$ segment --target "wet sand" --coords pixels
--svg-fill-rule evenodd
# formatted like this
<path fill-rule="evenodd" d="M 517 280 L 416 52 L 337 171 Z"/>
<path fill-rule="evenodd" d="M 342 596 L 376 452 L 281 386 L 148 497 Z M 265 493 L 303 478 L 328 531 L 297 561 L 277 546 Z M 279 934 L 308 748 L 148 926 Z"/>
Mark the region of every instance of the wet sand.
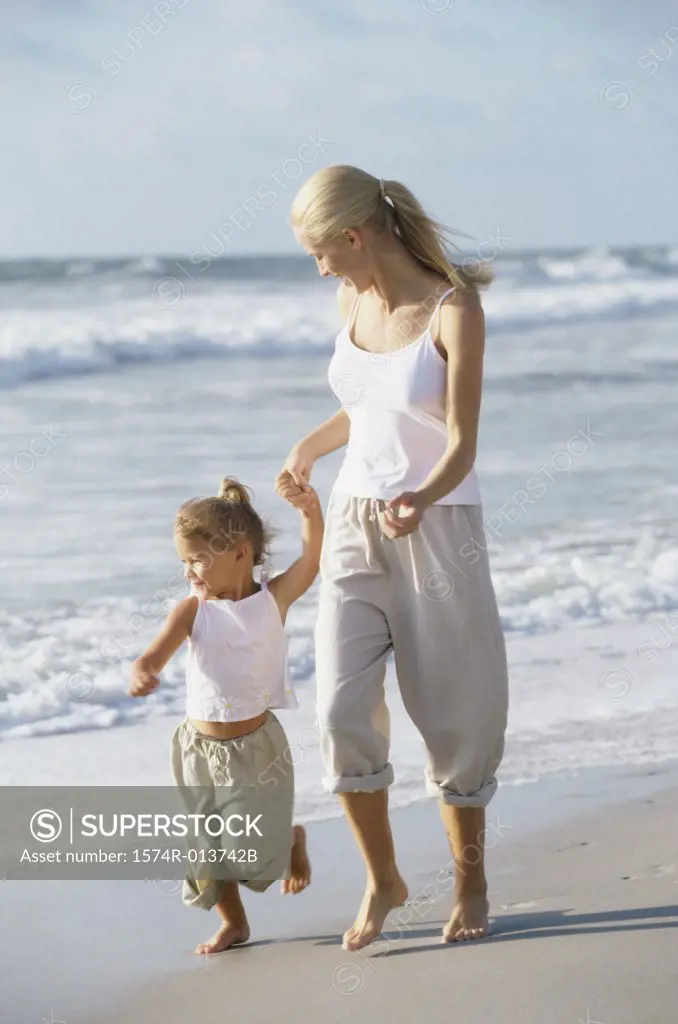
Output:
<path fill-rule="evenodd" d="M 552 1024 L 673 1024 L 678 984 L 678 767 L 674 764 L 591 772 L 500 790 L 488 811 L 488 859 L 492 921 L 492 937 L 479 942 L 443 946 L 439 934 L 449 914 L 453 881 L 447 847 L 433 800 L 392 813 L 400 866 L 410 885 L 410 901 L 390 916 L 382 939 L 361 953 L 344 953 L 339 939 L 360 902 L 363 878 L 360 860 L 344 820 L 325 821 L 308 827 L 314 884 L 300 896 L 244 894 L 253 930 L 251 943 L 213 957 L 197 957 L 191 950 L 215 930 L 216 914 L 182 907 L 175 883 L 113 882 L 4 883 L 0 896 L 5 924 L 0 954 L 4 968 L 0 1015 L 15 1024 L 44 1019 L 77 1024 L 184 1024 L 189 1021 L 217 1022 L 232 1014 L 246 1021 L 411 1021 L 416 1020 Z"/>

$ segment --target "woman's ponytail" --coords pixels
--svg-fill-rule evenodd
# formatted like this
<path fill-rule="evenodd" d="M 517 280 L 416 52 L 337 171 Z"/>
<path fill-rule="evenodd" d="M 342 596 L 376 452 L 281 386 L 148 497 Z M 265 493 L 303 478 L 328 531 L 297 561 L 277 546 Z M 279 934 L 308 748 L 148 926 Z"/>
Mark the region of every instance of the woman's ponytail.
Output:
<path fill-rule="evenodd" d="M 488 285 L 494 277 L 487 261 L 474 257 L 466 257 L 460 266 L 451 259 L 447 248 L 459 249 L 450 237 L 464 235 L 460 232 L 446 227 L 428 215 L 411 191 L 399 181 L 380 179 L 356 167 L 348 165 L 333 165 L 316 171 L 302 186 L 292 204 L 291 219 L 295 226 L 302 227 L 312 244 L 321 245 L 339 238 L 343 229 L 368 225 L 378 232 L 393 230 L 415 258 L 424 266 L 440 275 L 451 284 L 472 291 Z"/>

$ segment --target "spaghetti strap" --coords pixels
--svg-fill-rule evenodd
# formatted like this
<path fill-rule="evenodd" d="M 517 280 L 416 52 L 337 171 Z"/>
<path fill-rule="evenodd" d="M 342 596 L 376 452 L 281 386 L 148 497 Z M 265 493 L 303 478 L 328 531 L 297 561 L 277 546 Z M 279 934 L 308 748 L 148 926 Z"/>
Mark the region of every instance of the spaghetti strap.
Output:
<path fill-rule="evenodd" d="M 356 293 L 353 299 L 352 304 L 350 308 L 348 317 L 346 325 L 346 329 L 348 332 L 350 337 L 351 328 L 354 320 L 354 315 L 357 309 L 358 304 L 360 299 L 360 293 L 356 291 Z"/>
<path fill-rule="evenodd" d="M 451 286 L 448 290 L 443 293 L 435 307 L 429 322 L 427 330 L 431 333 L 434 322 L 436 315 L 439 311 L 445 298 L 453 292 L 455 291 L 456 286 Z"/>

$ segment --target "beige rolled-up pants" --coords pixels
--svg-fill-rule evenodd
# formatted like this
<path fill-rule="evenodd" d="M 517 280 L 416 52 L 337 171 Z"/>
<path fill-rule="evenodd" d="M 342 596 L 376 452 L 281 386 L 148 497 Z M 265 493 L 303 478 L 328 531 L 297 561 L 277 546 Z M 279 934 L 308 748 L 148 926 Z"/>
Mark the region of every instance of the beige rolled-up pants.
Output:
<path fill-rule="evenodd" d="M 323 786 L 329 792 L 375 791 L 389 786 L 395 777 L 389 760 L 390 720 L 384 693 L 386 660 L 393 651 L 399 688 L 406 709 L 423 739 L 429 759 L 425 774 L 427 792 L 453 806 L 486 806 L 498 788 L 495 773 L 503 756 L 508 704 L 508 678 L 505 646 L 490 572 L 481 505 L 433 505 L 426 510 L 417 529 L 405 537 L 392 540 L 382 534 L 384 501 L 332 493 L 328 505 L 320 568 L 319 608 L 315 631 L 318 724 L 325 771 Z"/>

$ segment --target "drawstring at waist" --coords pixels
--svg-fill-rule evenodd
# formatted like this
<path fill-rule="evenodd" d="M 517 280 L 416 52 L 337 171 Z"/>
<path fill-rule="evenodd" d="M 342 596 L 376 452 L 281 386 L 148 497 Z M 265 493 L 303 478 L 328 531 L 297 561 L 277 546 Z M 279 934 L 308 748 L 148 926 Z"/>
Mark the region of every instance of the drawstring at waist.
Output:
<path fill-rule="evenodd" d="M 385 510 L 386 504 L 385 499 L 370 498 L 370 507 L 369 520 L 374 521 L 378 519 L 378 513 Z"/>

